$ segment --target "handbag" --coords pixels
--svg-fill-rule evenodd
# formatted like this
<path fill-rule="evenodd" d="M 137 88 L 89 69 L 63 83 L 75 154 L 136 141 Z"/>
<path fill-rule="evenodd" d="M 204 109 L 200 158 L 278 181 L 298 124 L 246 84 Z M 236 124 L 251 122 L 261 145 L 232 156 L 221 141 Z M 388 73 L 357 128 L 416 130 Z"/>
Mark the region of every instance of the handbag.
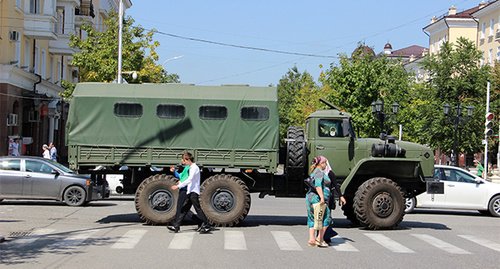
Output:
<path fill-rule="evenodd" d="M 308 187 L 315 193 L 317 193 L 315 186 L 315 179 L 311 176 L 307 177 L 309 178 L 304 179 L 304 184 Z"/>
<path fill-rule="evenodd" d="M 335 197 L 333 190 L 333 188 L 330 193 L 330 195 L 328 205 L 330 210 L 335 210 L 336 206 L 336 202 Z"/>
<path fill-rule="evenodd" d="M 326 205 L 327 204 L 320 205 L 320 203 L 315 203 L 314 205 L 313 203 L 314 215 L 314 229 L 317 230 L 321 230 L 323 227 L 323 222 L 325 213 Z"/>

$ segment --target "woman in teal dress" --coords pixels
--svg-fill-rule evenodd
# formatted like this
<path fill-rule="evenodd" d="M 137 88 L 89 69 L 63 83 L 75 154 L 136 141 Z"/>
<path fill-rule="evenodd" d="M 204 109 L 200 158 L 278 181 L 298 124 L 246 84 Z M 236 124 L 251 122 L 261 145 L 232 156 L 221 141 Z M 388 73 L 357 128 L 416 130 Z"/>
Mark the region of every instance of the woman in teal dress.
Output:
<path fill-rule="evenodd" d="M 326 158 L 322 156 L 318 156 L 313 159 L 311 167 L 311 175 L 315 180 L 315 188 L 316 192 L 313 192 L 311 188 L 306 195 L 306 200 L 308 211 L 308 218 L 307 223 L 309 230 L 309 239 L 308 244 L 311 246 L 327 247 L 329 245 L 324 240 L 323 236 L 327 228 L 331 223 L 330 208 L 329 210 L 328 204 L 324 214 L 323 224 L 323 228 L 318 231 L 318 236 L 315 235 L 314 222 L 314 213 L 313 204 L 318 203 L 322 205 L 327 203 L 331 194 L 331 181 L 327 174 L 331 171 L 331 169 Z"/>

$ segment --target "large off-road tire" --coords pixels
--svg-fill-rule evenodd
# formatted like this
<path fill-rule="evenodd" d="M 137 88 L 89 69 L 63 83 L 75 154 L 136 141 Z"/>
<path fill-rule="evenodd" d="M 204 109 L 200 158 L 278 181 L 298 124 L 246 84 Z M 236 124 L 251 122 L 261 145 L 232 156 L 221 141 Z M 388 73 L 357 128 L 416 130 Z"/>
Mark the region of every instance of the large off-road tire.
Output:
<path fill-rule="evenodd" d="M 358 188 L 354 198 L 354 212 L 361 225 L 365 226 L 366 228 L 375 230 L 382 229 L 392 229 L 398 225 L 403 220 L 405 208 L 405 199 L 402 190 L 396 183 L 389 179 L 381 177 L 377 178 L 373 178 L 366 181 Z"/>
<path fill-rule="evenodd" d="M 151 225 L 166 224 L 173 223 L 175 216 L 175 210 L 178 197 L 178 191 L 172 191 L 171 188 L 177 181 L 176 177 L 162 174 L 147 177 L 138 187 L 135 196 L 135 204 L 136 210 L 142 220 Z"/>
<path fill-rule="evenodd" d="M 490 200 L 489 205 L 489 211 L 492 216 L 496 217 L 500 217 L 500 195 L 496 195 Z"/>
<path fill-rule="evenodd" d="M 289 142 L 288 154 L 287 159 L 288 157 L 288 165 L 296 167 L 305 165 L 305 161 L 306 155 L 303 149 L 303 142 Z M 304 132 L 302 126 L 290 126 L 287 133 L 287 139 L 300 140 L 304 140 Z"/>
<path fill-rule="evenodd" d="M 84 189 L 82 187 L 78 186 L 71 186 L 64 191 L 64 195 L 63 195 L 65 203 L 70 206 L 82 206 L 86 201 L 86 193 Z"/>
<path fill-rule="evenodd" d="M 240 223 L 247 215 L 249 211 L 251 203 L 251 198 L 247 185 L 240 179 L 231 175 L 219 174 L 209 178 L 201 185 L 200 204 L 202 209 L 209 221 L 211 225 L 218 226 L 234 226 Z"/>

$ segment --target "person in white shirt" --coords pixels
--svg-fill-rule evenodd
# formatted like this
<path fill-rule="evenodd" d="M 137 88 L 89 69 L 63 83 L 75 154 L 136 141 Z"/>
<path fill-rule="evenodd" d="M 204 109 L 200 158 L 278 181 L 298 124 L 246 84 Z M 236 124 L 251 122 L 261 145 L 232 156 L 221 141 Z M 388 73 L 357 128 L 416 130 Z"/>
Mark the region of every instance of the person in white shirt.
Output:
<path fill-rule="evenodd" d="M 13 142 L 13 143 L 10 144 L 10 147 L 12 151 L 11 150 L 11 155 L 14 156 L 20 156 L 19 149 L 19 138 L 15 138 Z"/>
<path fill-rule="evenodd" d="M 193 155 L 189 153 L 185 153 L 182 158 L 183 158 L 183 164 L 188 165 L 189 167 L 189 175 L 187 179 L 171 187 L 172 190 L 177 190 L 184 187 L 187 187 L 187 199 L 184 203 L 182 207 L 181 212 L 178 216 L 176 213 L 176 218 L 175 223 L 173 227 L 167 225 L 167 228 L 175 233 L 179 232 L 181 224 L 184 218 L 190 210 L 193 205 L 198 216 L 203 222 L 199 228 L 198 227 L 198 232 L 202 233 L 206 233 L 210 232 L 211 228 L 209 224 L 208 220 L 205 215 L 200 206 L 199 200 L 200 190 L 200 170 L 194 161 Z"/>
<path fill-rule="evenodd" d="M 50 153 L 49 148 L 45 143 L 42 147 L 43 151 L 43 158 L 48 159 L 50 159 Z"/>

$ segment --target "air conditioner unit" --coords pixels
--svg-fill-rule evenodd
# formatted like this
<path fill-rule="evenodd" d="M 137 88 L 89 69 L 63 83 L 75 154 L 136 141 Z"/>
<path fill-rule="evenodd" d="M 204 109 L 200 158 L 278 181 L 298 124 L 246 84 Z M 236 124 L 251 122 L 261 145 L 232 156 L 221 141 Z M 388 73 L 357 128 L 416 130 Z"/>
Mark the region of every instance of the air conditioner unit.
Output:
<path fill-rule="evenodd" d="M 9 114 L 7 120 L 7 126 L 17 126 L 18 124 L 18 115 L 16 114 Z"/>
<path fill-rule="evenodd" d="M 39 111 L 35 110 L 31 110 L 30 112 L 29 110 L 29 122 L 39 122 L 40 120 L 40 115 Z"/>
<path fill-rule="evenodd" d="M 12 41 L 19 41 L 19 38 L 20 36 L 18 31 L 11 31 L 9 34 L 9 40 Z"/>

